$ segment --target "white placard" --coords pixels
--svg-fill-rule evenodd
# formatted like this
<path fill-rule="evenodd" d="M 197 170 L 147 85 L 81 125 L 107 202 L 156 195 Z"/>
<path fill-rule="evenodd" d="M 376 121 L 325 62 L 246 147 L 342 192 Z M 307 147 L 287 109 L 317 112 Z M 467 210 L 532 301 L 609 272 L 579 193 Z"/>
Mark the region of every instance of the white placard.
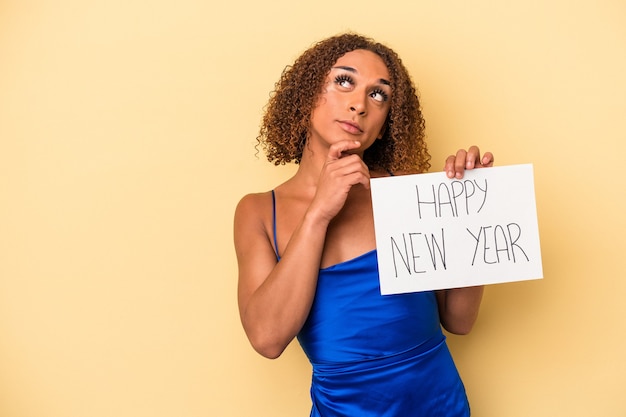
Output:
<path fill-rule="evenodd" d="M 534 187 L 533 168 L 530 164 L 477 169 L 466 171 L 463 180 L 449 179 L 443 172 L 378 178 L 371 179 L 371 185 L 381 292 L 383 295 L 537 279 L 543 276 Z"/>

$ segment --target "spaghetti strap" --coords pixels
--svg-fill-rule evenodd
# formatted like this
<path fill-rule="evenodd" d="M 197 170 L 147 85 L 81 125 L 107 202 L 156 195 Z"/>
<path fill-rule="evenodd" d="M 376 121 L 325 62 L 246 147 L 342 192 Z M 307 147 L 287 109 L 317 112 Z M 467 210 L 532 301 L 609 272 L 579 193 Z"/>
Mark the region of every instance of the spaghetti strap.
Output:
<path fill-rule="evenodd" d="M 278 261 L 280 261 L 280 257 L 278 253 L 277 235 L 276 230 L 276 202 L 275 193 L 273 189 L 271 192 L 272 193 L 273 215 L 273 235 L 274 247 L 277 260 Z"/>

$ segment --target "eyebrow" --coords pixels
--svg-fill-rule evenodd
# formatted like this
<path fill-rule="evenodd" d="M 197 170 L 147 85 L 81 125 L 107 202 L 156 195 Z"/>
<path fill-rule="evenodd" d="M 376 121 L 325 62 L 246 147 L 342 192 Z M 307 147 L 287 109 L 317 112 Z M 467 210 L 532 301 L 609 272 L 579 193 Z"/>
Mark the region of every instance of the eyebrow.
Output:
<path fill-rule="evenodd" d="M 347 66 L 336 66 L 332 68 L 335 69 L 339 69 L 354 73 L 358 73 L 358 72 L 355 68 Z M 378 81 L 382 84 L 390 86 L 390 81 L 387 80 L 383 78 L 382 78 Z"/>

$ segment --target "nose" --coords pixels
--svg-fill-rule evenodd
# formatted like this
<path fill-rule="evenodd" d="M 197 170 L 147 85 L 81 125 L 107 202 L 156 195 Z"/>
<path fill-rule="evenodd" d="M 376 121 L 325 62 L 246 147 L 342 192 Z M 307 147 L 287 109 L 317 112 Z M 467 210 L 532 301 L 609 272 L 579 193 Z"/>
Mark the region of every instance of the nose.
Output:
<path fill-rule="evenodd" d="M 351 106 L 350 109 L 350 111 L 356 112 L 357 114 L 361 116 L 365 115 L 365 110 L 362 105 L 358 107 L 356 106 Z"/>
<path fill-rule="evenodd" d="M 352 95 L 350 103 L 349 108 L 351 112 L 354 112 L 363 117 L 366 113 L 366 101 L 365 97 L 362 97 L 362 95 L 355 92 L 356 93 Z"/>

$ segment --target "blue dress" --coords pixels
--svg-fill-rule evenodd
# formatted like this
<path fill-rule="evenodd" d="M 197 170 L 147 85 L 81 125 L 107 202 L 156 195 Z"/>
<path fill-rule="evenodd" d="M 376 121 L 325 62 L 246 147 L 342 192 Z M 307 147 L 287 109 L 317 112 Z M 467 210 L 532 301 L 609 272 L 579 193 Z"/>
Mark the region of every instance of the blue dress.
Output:
<path fill-rule="evenodd" d="M 433 291 L 384 296 L 380 294 L 376 251 L 373 250 L 353 259 L 320 270 L 315 297 L 307 320 L 298 335 L 298 339 L 313 368 L 311 391 L 312 405 L 311 416 L 332 417 L 465 417 L 471 415 L 464 387 L 449 351 L 440 325 L 436 297 Z"/>

